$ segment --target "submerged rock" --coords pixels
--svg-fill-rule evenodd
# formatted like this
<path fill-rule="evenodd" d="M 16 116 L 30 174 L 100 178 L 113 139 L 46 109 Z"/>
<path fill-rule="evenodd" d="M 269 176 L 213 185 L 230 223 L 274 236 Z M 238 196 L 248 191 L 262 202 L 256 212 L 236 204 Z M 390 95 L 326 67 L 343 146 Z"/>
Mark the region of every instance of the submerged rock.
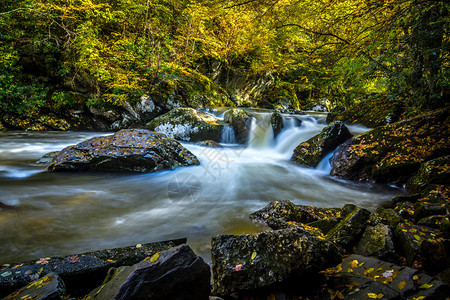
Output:
<path fill-rule="evenodd" d="M 3 298 L 5 300 L 23 299 L 27 300 L 29 299 L 36 300 L 55 300 L 66 299 L 66 292 L 64 283 L 59 276 L 53 273 L 51 273 L 46 276 L 30 283 L 7 297 Z"/>
<path fill-rule="evenodd" d="M 324 128 L 321 133 L 298 145 L 295 149 L 291 159 L 299 164 L 310 167 L 316 167 L 325 156 L 347 140 L 352 137 L 348 129 L 343 122 L 337 121 L 339 122 L 334 122 Z"/>
<path fill-rule="evenodd" d="M 221 144 L 211 140 L 204 140 L 206 141 L 202 141 L 198 143 L 199 145 L 208 147 L 213 148 L 223 148 L 223 146 Z"/>
<path fill-rule="evenodd" d="M 251 114 L 244 110 L 243 110 L 233 108 L 225 112 L 224 121 L 230 124 L 234 130 L 236 138 L 236 143 L 247 143 L 250 135 L 252 119 L 253 117 Z"/>
<path fill-rule="evenodd" d="M 355 137 L 340 147 L 334 155 L 331 174 L 347 179 L 399 184 L 405 183 L 418 171 L 421 164 L 435 158 L 448 155 L 450 147 L 450 129 L 448 125 L 450 121 L 449 107 L 425 115 L 389 125 L 379 127 Z"/>
<path fill-rule="evenodd" d="M 213 294 L 223 296 L 270 286 L 296 276 L 304 276 L 315 273 L 340 261 L 341 259 L 339 249 L 332 243 L 315 237 L 299 227 L 293 227 L 285 229 L 265 232 L 254 235 L 220 235 L 212 238 L 212 250 Z"/>
<path fill-rule="evenodd" d="M 210 267 L 186 245 L 182 245 L 175 248 L 154 254 L 150 259 L 141 262 L 130 267 L 124 267 L 117 269 L 109 274 L 110 275 L 101 286 L 89 294 L 88 299 L 102 299 L 106 300 L 115 299 L 159 299 L 163 300 L 168 299 L 190 299 L 195 300 L 208 299 L 210 292 Z"/>
<path fill-rule="evenodd" d="M 167 137 L 163 134 L 146 130 L 131 129 L 120 131 L 111 136 L 96 137 L 80 143 L 76 145 L 67 147 L 60 152 L 46 170 L 55 172 L 60 171 L 101 171 L 124 172 L 153 172 L 172 169 L 183 166 L 198 165 L 199 161 L 193 154 L 176 141 Z"/>
<path fill-rule="evenodd" d="M 165 114 L 158 117 L 147 123 L 145 127 L 150 130 L 166 134 L 169 138 L 173 138 L 179 140 L 196 142 L 194 141 L 211 140 L 220 142 L 222 133 L 223 125 L 218 123 L 218 119 L 210 115 L 203 113 L 192 108 L 176 108 Z"/>

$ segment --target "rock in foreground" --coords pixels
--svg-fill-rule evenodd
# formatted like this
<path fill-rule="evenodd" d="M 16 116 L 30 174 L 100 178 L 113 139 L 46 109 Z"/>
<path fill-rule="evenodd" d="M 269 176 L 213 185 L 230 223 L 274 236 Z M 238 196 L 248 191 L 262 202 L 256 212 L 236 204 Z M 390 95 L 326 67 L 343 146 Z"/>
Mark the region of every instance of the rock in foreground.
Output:
<path fill-rule="evenodd" d="M 306 141 L 302 143 L 295 148 L 292 160 L 299 164 L 310 167 L 316 167 L 325 156 L 347 140 L 352 137 L 348 129 L 343 122 L 338 121 L 332 123 L 324 128 L 321 133 L 318 134 Z"/>
<path fill-rule="evenodd" d="M 260 233 L 256 235 L 221 235 L 213 237 L 212 241 L 213 281 L 213 293 L 220 296 L 230 295 L 236 292 L 252 290 L 269 286 L 273 284 L 282 282 L 295 276 L 303 276 L 315 273 L 340 261 L 341 259 L 339 250 L 333 243 L 317 238 L 300 228 L 290 228 Z"/>
<path fill-rule="evenodd" d="M 92 292 L 87 299 L 102 299 L 106 300 L 115 299 L 184 299 L 200 300 L 209 298 L 210 286 L 210 267 L 186 245 L 182 245 L 175 248 L 155 254 L 149 259 L 141 262 L 130 267 L 123 267 L 110 272 L 111 278 L 106 279 L 104 284 Z"/>
<path fill-rule="evenodd" d="M 55 157 L 47 170 L 52 171 L 100 171 L 123 172 L 153 172 L 172 169 L 183 166 L 198 165 L 199 161 L 193 154 L 176 141 L 167 137 L 163 134 L 140 129 L 130 129 L 120 131 L 111 136 L 96 137 L 85 141 L 73 146 L 69 146 L 62 150 L 60 154 Z"/>

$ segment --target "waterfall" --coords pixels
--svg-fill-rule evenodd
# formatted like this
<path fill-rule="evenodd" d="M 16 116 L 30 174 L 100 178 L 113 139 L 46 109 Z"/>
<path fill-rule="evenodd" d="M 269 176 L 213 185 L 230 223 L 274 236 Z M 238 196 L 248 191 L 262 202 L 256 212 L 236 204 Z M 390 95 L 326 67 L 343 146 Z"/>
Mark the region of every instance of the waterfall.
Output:
<path fill-rule="evenodd" d="M 334 150 L 326 155 L 320 162 L 315 169 L 321 171 L 327 174 L 330 174 L 332 167 L 330 161 L 331 158 L 336 150 Z"/>
<path fill-rule="evenodd" d="M 271 123 L 271 113 L 260 113 L 258 114 L 254 114 L 256 117 L 252 119 L 251 128 L 249 139 L 249 148 L 261 149 L 266 148 L 271 148 L 274 144 L 274 134 L 273 129 Z"/>
<path fill-rule="evenodd" d="M 229 144 L 233 144 L 236 143 L 234 129 L 230 126 L 225 125 L 223 128 L 222 132 L 221 141 L 223 143 Z"/>

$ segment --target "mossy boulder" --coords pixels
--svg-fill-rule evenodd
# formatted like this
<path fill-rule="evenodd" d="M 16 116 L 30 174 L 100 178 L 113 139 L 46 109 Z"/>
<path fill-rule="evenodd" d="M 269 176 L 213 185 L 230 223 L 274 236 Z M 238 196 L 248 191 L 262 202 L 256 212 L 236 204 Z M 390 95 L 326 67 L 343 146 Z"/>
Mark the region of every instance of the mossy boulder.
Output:
<path fill-rule="evenodd" d="M 229 123 L 234 130 L 237 143 L 243 144 L 248 142 L 250 136 L 251 128 L 252 118 L 254 118 L 249 112 L 239 109 L 233 108 L 226 111 L 224 117 L 225 122 Z"/>
<path fill-rule="evenodd" d="M 254 235 L 221 235 L 213 237 L 212 242 L 213 295 L 228 296 L 232 294 L 267 287 L 294 277 L 312 275 L 321 270 L 336 264 L 341 261 L 340 253 L 338 249 L 333 243 L 317 238 L 300 228 L 293 227 L 285 229 L 265 232 Z"/>
<path fill-rule="evenodd" d="M 281 132 L 284 127 L 283 117 L 282 116 L 279 111 L 278 112 L 277 110 L 273 112 L 271 116 L 271 125 L 273 129 L 274 134 L 274 138 L 275 137 Z"/>
<path fill-rule="evenodd" d="M 336 295 L 335 299 L 445 299 L 450 292 L 449 286 L 434 278 L 415 269 L 397 265 L 377 259 L 354 254 L 346 258 L 336 267 L 322 272 L 327 274 L 329 278 L 324 286 L 323 293 L 319 299 L 332 299 L 333 295 Z"/>
<path fill-rule="evenodd" d="M 154 131 L 166 134 L 169 138 L 173 138 L 178 140 L 189 141 L 193 142 L 207 140 L 212 140 L 217 142 L 221 142 L 221 136 L 223 128 L 223 124 L 220 124 L 218 119 L 217 119 L 212 116 L 191 108 L 176 108 L 163 115 L 156 118 L 146 124 L 145 128 Z"/>
<path fill-rule="evenodd" d="M 449 107 L 408 120 L 376 128 L 361 135 L 355 137 L 342 145 L 332 158 L 332 167 L 331 175 L 339 176 L 346 179 L 398 184 L 403 184 L 418 171 L 421 164 L 435 158 L 448 155 L 450 148 L 450 129 L 448 125 L 450 121 Z"/>
<path fill-rule="evenodd" d="M 198 165 L 199 161 L 194 155 L 175 140 L 169 138 L 163 134 L 140 129 L 129 129 L 127 130 L 122 130 L 110 136 L 96 137 L 85 141 L 73 146 L 66 147 L 53 159 L 52 163 L 48 166 L 47 170 L 55 172 L 62 171 L 101 171 L 124 172 L 153 172 L 172 169 L 183 166 Z"/>
<path fill-rule="evenodd" d="M 47 275 L 30 283 L 22 288 L 4 298 L 5 300 L 26 299 L 45 300 L 49 300 L 66 299 L 66 294 L 65 285 L 62 279 L 58 275 L 51 273 Z"/>
<path fill-rule="evenodd" d="M 345 214 L 345 217 L 335 226 L 326 234 L 325 238 L 339 245 L 345 249 L 350 249 L 359 239 L 363 233 L 366 227 L 367 222 L 371 214 L 368 210 L 357 206 L 347 204 L 349 205 L 344 206 L 343 211 L 347 210 L 347 208 L 351 208 L 350 212 Z"/>
<path fill-rule="evenodd" d="M 343 123 L 338 121 L 339 122 L 334 122 L 324 128 L 321 133 L 318 134 L 306 141 L 298 145 L 295 149 L 291 160 L 304 166 L 311 167 L 316 167 L 325 156 L 341 144 L 352 137 L 348 129 Z"/>
<path fill-rule="evenodd" d="M 394 209 L 390 208 L 383 208 L 381 207 L 377 209 L 377 215 L 380 220 L 381 223 L 388 225 L 392 228 L 396 228 L 396 226 L 400 223 L 405 221 Z"/>
<path fill-rule="evenodd" d="M 275 201 L 270 203 L 264 208 L 251 214 L 250 218 L 252 221 L 266 224 L 271 228 L 275 230 L 278 229 L 286 228 L 292 225 L 301 223 L 308 224 L 315 221 L 333 219 L 341 216 L 341 210 L 336 208 L 325 208 L 302 205 L 297 205 L 287 200 L 283 200 L 279 201 Z"/>
<path fill-rule="evenodd" d="M 357 243 L 355 253 L 365 256 L 370 256 L 378 258 L 382 260 L 394 262 L 398 260 L 398 256 L 395 251 L 394 241 L 393 237 L 393 233 L 389 225 L 385 225 L 380 223 L 374 226 L 367 226 L 365 231 L 361 238 Z"/>
<path fill-rule="evenodd" d="M 450 155 L 446 155 L 448 156 L 444 156 L 422 163 L 418 171 L 415 176 L 411 177 L 407 184 L 408 189 L 418 192 L 422 193 L 426 193 L 430 191 L 437 186 L 450 184 Z"/>

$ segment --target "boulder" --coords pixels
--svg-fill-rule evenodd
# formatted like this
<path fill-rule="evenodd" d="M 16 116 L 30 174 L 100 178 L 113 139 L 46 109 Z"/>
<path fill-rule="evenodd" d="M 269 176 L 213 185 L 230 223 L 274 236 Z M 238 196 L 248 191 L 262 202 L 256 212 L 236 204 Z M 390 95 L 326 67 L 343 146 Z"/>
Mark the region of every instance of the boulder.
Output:
<path fill-rule="evenodd" d="M 252 118 L 254 118 L 250 113 L 244 110 L 237 109 L 233 108 L 226 111 L 224 115 L 224 121 L 230 124 L 234 130 L 235 134 L 236 142 L 242 144 L 247 143 L 250 135 L 251 129 Z"/>
<path fill-rule="evenodd" d="M 440 232 L 429 227 L 413 225 L 406 223 L 400 223 L 395 230 L 394 234 L 395 234 L 396 241 L 399 246 L 401 253 L 406 259 L 407 265 L 426 270 L 429 273 L 437 273 L 450 264 L 447 255 L 447 248 Z"/>
<path fill-rule="evenodd" d="M 137 129 L 130 129 L 126 130 L 122 130 L 110 136 L 104 136 L 92 138 L 76 145 L 67 147 L 61 151 L 61 153 L 54 158 L 52 163 L 48 166 L 47 170 L 55 172 L 60 171 L 101 171 L 124 172 L 153 172 L 172 169 L 183 166 L 198 165 L 199 161 L 193 154 L 176 141 L 160 133 Z"/>
<path fill-rule="evenodd" d="M 339 250 L 333 243 L 314 237 L 305 230 L 297 227 L 293 227 L 285 229 L 265 232 L 254 235 L 220 235 L 212 237 L 212 251 L 213 295 L 224 296 L 270 286 L 297 276 L 309 276 L 340 261 L 341 259 Z"/>
<path fill-rule="evenodd" d="M 299 164 L 309 167 L 316 167 L 325 156 L 347 140 L 352 137 L 348 129 L 343 122 L 338 121 L 332 123 L 324 128 L 321 133 L 298 145 L 294 150 L 291 160 Z"/>
<path fill-rule="evenodd" d="M 332 167 L 331 175 L 339 176 L 346 179 L 398 184 L 403 184 L 418 171 L 421 164 L 435 158 L 448 155 L 450 147 L 450 129 L 448 125 L 450 121 L 449 107 L 422 116 L 376 128 L 358 136 L 341 145 L 332 158 Z"/>
<path fill-rule="evenodd" d="M 115 270 L 105 281 L 102 285 L 89 294 L 88 299 L 102 299 L 106 300 L 115 299 L 190 299 L 194 300 L 209 299 L 210 289 L 210 267 L 186 245 L 180 245 L 178 247 L 155 254 L 149 259 L 141 262 L 130 267 L 123 267 Z"/>
<path fill-rule="evenodd" d="M 407 188 L 414 191 L 424 194 L 430 191 L 437 185 L 447 185 L 450 181 L 450 155 L 445 156 L 422 163 L 416 175 L 410 178 L 407 184 Z"/>
<path fill-rule="evenodd" d="M 62 257 L 41 258 L 37 260 L 28 261 L 15 264 L 11 263 L 2 267 L 0 274 L 0 297 L 3 297 L 25 285 L 42 277 L 53 272 L 62 278 L 66 285 L 67 292 L 73 296 L 84 295 L 102 283 L 109 269 L 113 267 L 119 267 L 125 265 L 133 265 L 158 252 L 168 249 L 186 242 L 186 239 L 180 239 L 171 241 L 143 244 L 139 244 L 134 246 L 103 250 Z"/>
<path fill-rule="evenodd" d="M 64 283 L 59 276 L 53 273 L 51 273 L 42 278 L 32 282 L 27 285 L 4 298 L 4 300 L 22 299 L 45 300 L 57 300 L 66 299 L 66 292 Z"/>
<path fill-rule="evenodd" d="M 403 218 L 409 220 L 413 218 L 414 214 L 414 204 L 408 201 L 404 202 L 397 203 L 397 204 L 394 208 L 395 211 Z"/>
<path fill-rule="evenodd" d="M 145 127 L 150 130 L 166 134 L 169 138 L 173 138 L 179 140 L 195 142 L 205 140 L 212 140 L 217 142 L 221 142 L 221 137 L 223 126 L 223 124 L 219 124 L 219 120 L 214 117 L 191 108 L 176 108 L 163 115 L 156 118 L 146 124 Z"/>
<path fill-rule="evenodd" d="M 445 215 L 432 215 L 421 219 L 417 222 L 417 225 L 421 226 L 425 226 L 440 230 L 442 222 L 445 217 Z"/>
<path fill-rule="evenodd" d="M 281 132 L 284 127 L 284 124 L 282 115 L 277 110 L 273 112 L 271 116 L 271 125 L 273 129 L 274 134 L 274 138 L 275 137 Z"/>
<path fill-rule="evenodd" d="M 450 292 L 449 287 L 442 282 L 434 279 L 430 276 L 423 273 L 416 269 L 400 266 L 376 259 L 354 254 L 346 258 L 337 267 L 324 271 L 330 278 L 325 287 L 325 293 L 335 295 L 342 299 L 430 299 L 445 299 Z"/>
<path fill-rule="evenodd" d="M 367 226 L 367 227 L 363 235 L 357 244 L 356 247 L 355 253 L 365 256 L 370 256 L 378 258 L 382 260 L 395 262 L 398 261 L 398 256 L 395 251 L 395 248 L 393 238 L 393 233 L 390 227 L 381 223 L 374 226 Z"/>
<path fill-rule="evenodd" d="M 250 218 L 252 221 L 266 224 L 271 228 L 275 230 L 285 228 L 295 223 L 302 223 L 306 224 L 311 222 L 339 217 L 341 214 L 341 209 L 331 208 L 328 209 L 317 207 L 301 205 L 296 205 L 287 200 L 282 200 L 280 201 L 275 201 L 270 203 L 264 208 L 251 214 Z"/>
<path fill-rule="evenodd" d="M 344 214 L 344 218 L 326 234 L 325 238 L 328 240 L 333 242 L 348 250 L 356 243 L 363 233 L 365 229 L 371 213 L 367 209 L 361 208 L 357 206 L 348 204 L 344 206 L 343 211 L 347 210 L 347 208 L 351 208 L 353 210 L 351 212 Z"/>
<path fill-rule="evenodd" d="M 388 225 L 392 228 L 396 228 L 396 227 L 400 222 L 404 222 L 405 221 L 394 209 L 388 208 L 378 208 L 376 212 L 377 212 L 378 219 L 379 217 L 381 223 Z"/>

